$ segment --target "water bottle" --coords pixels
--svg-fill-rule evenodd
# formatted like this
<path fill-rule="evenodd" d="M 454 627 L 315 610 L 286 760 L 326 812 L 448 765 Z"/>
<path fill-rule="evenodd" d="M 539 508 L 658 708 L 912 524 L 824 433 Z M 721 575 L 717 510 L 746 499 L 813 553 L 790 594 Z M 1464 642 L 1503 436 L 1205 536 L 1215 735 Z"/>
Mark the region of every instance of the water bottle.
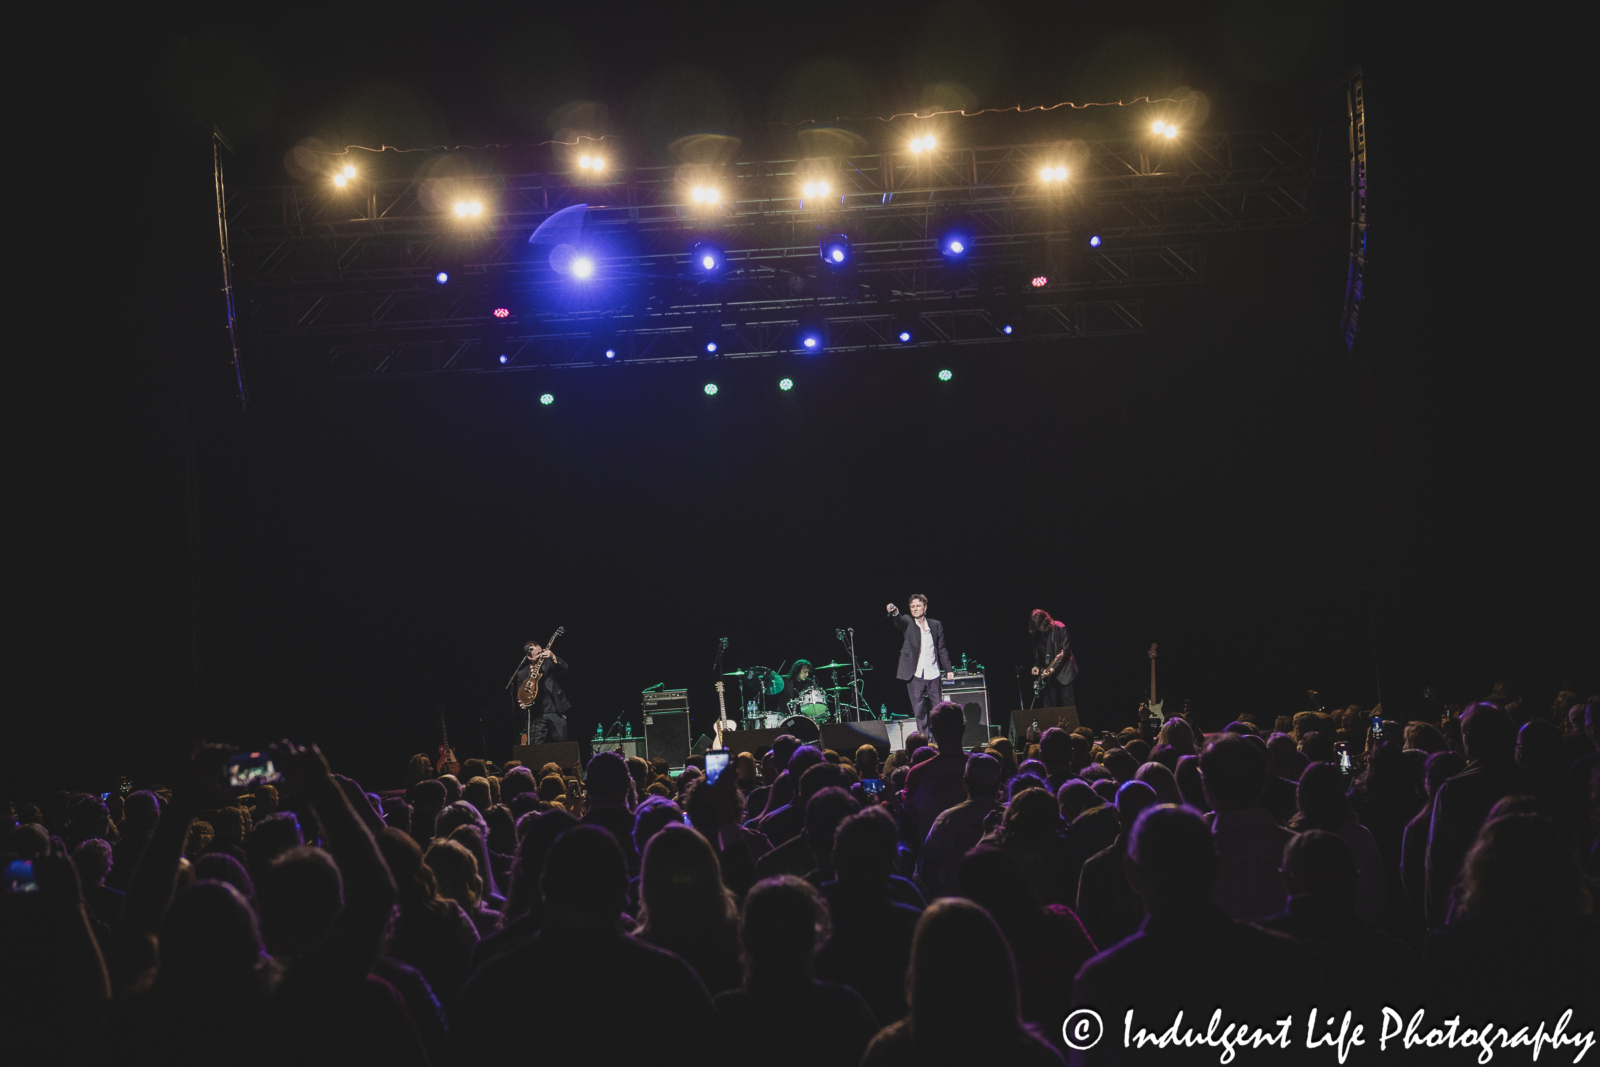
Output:
<path fill-rule="evenodd" d="M 605 737 L 605 732 L 603 724 L 597 724 L 595 728 L 594 741 L 603 741 Z"/>
<path fill-rule="evenodd" d="M 888 720 L 888 715 L 886 704 L 880 704 L 880 720 Z"/>

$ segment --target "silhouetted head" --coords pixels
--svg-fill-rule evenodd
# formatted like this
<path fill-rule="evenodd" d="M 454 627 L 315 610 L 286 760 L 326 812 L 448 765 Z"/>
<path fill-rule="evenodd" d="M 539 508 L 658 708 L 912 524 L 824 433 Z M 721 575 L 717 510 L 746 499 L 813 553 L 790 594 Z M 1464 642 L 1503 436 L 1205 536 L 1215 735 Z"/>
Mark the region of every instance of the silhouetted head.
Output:
<path fill-rule="evenodd" d="M 608 831 L 595 825 L 579 825 L 563 833 L 551 846 L 540 882 L 544 902 L 551 914 L 586 920 L 596 926 L 608 926 L 616 921 L 625 904 L 628 879 L 627 865 L 620 847 Z"/>
<path fill-rule="evenodd" d="M 1297 830 L 1319 829 L 1335 832 L 1356 817 L 1347 795 L 1347 777 L 1335 763 L 1315 762 L 1308 766 L 1301 776 L 1296 792 L 1297 812 L 1290 825 Z"/>
<path fill-rule="evenodd" d="M 1187 807 L 1159 805 L 1144 810 L 1136 821 L 1129 840 L 1125 863 L 1130 885 L 1144 901 L 1148 911 L 1195 906 L 1207 900 L 1217 875 L 1219 865 L 1210 830 L 1197 811 Z"/>
<path fill-rule="evenodd" d="M 1207 744 L 1198 761 L 1206 801 L 1215 810 L 1234 810 L 1256 806 L 1269 776 L 1266 755 L 1236 735 L 1225 735 Z"/>
<path fill-rule="evenodd" d="M 1133 827 L 1139 814 L 1161 801 L 1155 790 L 1145 782 L 1136 780 L 1123 783 L 1116 792 L 1115 803 L 1119 823 L 1125 834 Z"/>
<path fill-rule="evenodd" d="M 1046 788 L 1028 788 L 1018 793 L 1011 799 L 1004 816 L 1003 833 L 1007 841 L 1013 838 L 1036 839 L 1059 833 L 1064 823 L 1058 802 Z"/>
<path fill-rule="evenodd" d="M 1522 726 L 1518 734 L 1515 749 L 1515 758 L 1518 766 L 1531 772 L 1557 773 L 1560 769 L 1562 736 L 1559 728 L 1547 720 L 1533 719 Z"/>
<path fill-rule="evenodd" d="M 588 765 L 586 773 L 586 789 L 594 802 L 615 804 L 625 801 L 632 780 L 624 757 L 615 752 L 602 752 L 594 755 Z"/>
<path fill-rule="evenodd" d="M 893 872 L 897 851 L 898 831 L 892 816 L 882 806 L 873 806 L 845 818 L 834 832 L 833 865 L 840 881 L 872 887 L 884 886 Z"/>
<path fill-rule="evenodd" d="M 669 798 L 652 796 L 645 799 L 636 809 L 632 834 L 635 849 L 642 855 L 650 839 L 669 824 L 684 824 L 684 812 L 676 802 Z"/>
<path fill-rule="evenodd" d="M 1501 708 L 1493 704 L 1479 703 L 1466 710 L 1461 717 L 1462 738 L 1468 761 L 1505 764 L 1514 761 L 1516 741 L 1516 728 L 1510 716 Z"/>
<path fill-rule="evenodd" d="M 267 866 L 256 880 L 257 900 L 266 943 L 273 956 L 281 960 L 295 960 L 303 957 L 327 941 L 343 902 L 341 874 L 332 856 L 318 848 L 303 846 L 285 852 Z"/>
<path fill-rule="evenodd" d="M 1039 740 L 1039 754 L 1052 776 L 1058 776 L 1068 771 L 1072 763 L 1074 751 L 1073 735 L 1058 727 L 1050 727 L 1044 731 Z"/>
<path fill-rule="evenodd" d="M 242 864 L 234 856 L 221 852 L 202 854 L 192 862 L 196 879 L 221 882 L 231 885 L 247 900 L 254 901 L 256 894 L 253 879 Z"/>
<path fill-rule="evenodd" d="M 958 873 L 960 895 L 982 906 L 1011 937 L 1021 936 L 1024 930 L 1030 930 L 1029 919 L 1036 919 L 1040 911 L 1040 904 L 1019 861 L 1013 854 L 1001 848 L 980 844 L 967 852 L 960 862 Z"/>
<path fill-rule="evenodd" d="M 803 835 L 818 867 L 826 868 L 831 860 L 836 828 L 847 818 L 860 810 L 860 804 L 846 789 L 831 785 L 819 791 L 806 802 Z"/>
<path fill-rule="evenodd" d="M 266 955 L 255 911 L 238 890 L 227 883 L 203 880 L 176 896 L 162 919 L 159 932 L 160 964 L 157 987 L 205 997 L 248 990 L 264 993 L 273 971 Z"/>
<path fill-rule="evenodd" d="M 719 860 L 710 843 L 699 832 L 680 824 L 669 824 L 649 840 L 641 859 L 639 933 L 655 941 L 665 936 L 670 942 L 674 935 L 703 936 L 720 924 L 731 922 L 737 910 L 736 900 L 723 884 Z"/>
<path fill-rule="evenodd" d="M 1069 824 L 1085 811 L 1098 806 L 1103 802 L 1090 784 L 1080 779 L 1074 778 L 1063 783 L 1056 795 L 1062 819 Z"/>
<path fill-rule="evenodd" d="M 1429 756 L 1425 765 L 1424 778 L 1425 787 L 1429 796 L 1433 796 L 1446 780 L 1462 772 L 1466 765 L 1465 757 L 1452 751 L 1440 751 Z"/>
<path fill-rule="evenodd" d="M 1162 763 L 1148 762 L 1139 767 L 1135 775 L 1135 780 L 1149 785 L 1156 795 L 1158 802 L 1165 803 L 1181 804 L 1183 800 L 1173 771 Z M 1132 826 L 1129 821 L 1125 826 Z"/>
<path fill-rule="evenodd" d="M 1000 1036 L 1022 1032 L 1015 965 L 1009 946 L 994 919 L 982 906 L 961 897 L 944 897 L 925 909 L 915 930 L 907 979 L 908 1018 L 914 1043 L 920 1049 L 946 1051 L 988 1043 Z M 971 981 L 974 975 L 983 975 L 983 981 Z"/>
<path fill-rule="evenodd" d="M 968 755 L 963 772 L 963 782 L 969 799 L 993 799 L 1002 783 L 1002 766 L 997 758 L 984 753 Z"/>
<path fill-rule="evenodd" d="M 1519 930 L 1533 927 L 1558 930 L 1593 912 L 1592 888 L 1571 845 L 1550 820 L 1535 814 L 1515 814 L 1486 822 L 1467 856 L 1460 875 L 1452 921 L 1473 920 Z"/>
<path fill-rule="evenodd" d="M 942 701 L 933 710 L 929 719 L 929 726 L 936 746 L 942 750 L 960 749 L 965 729 L 965 714 L 961 705 L 951 701 Z"/>
<path fill-rule="evenodd" d="M 748 987 L 788 987 L 809 982 L 813 974 L 815 955 L 831 933 L 828 909 L 816 888 L 803 879 L 788 874 L 761 880 L 747 893 L 740 916 L 739 930 Z"/>
<path fill-rule="evenodd" d="M 1290 896 L 1315 896 L 1325 903 L 1344 909 L 1354 909 L 1358 877 L 1355 858 L 1348 844 L 1337 833 L 1313 829 L 1298 834 L 1286 844 L 1282 860 L 1282 868 Z"/>

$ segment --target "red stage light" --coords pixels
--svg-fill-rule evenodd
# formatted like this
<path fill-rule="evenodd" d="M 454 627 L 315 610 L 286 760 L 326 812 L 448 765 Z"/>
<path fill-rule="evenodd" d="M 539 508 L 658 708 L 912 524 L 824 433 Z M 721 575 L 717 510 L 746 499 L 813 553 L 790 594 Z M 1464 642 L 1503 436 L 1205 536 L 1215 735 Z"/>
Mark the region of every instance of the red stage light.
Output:
<path fill-rule="evenodd" d="M 1043 288 L 1049 284 L 1049 277 L 1042 275 L 1032 277 L 1031 283 L 1034 288 Z"/>
<path fill-rule="evenodd" d="M 504 307 L 499 307 L 494 309 L 493 313 L 494 317 L 502 319 L 509 317 L 510 313 L 509 309 Z"/>

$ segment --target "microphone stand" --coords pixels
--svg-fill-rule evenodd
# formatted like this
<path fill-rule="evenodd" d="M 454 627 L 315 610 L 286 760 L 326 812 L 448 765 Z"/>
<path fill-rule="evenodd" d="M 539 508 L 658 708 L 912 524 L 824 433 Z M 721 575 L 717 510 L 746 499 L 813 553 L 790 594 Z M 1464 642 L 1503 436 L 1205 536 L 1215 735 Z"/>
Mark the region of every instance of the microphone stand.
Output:
<path fill-rule="evenodd" d="M 852 699 L 856 722 L 862 721 L 862 712 L 864 707 L 869 718 L 876 719 L 876 714 L 864 706 L 864 700 L 854 641 L 854 628 L 847 627 L 836 631 L 836 636 L 846 645 L 850 655 L 852 676 Z"/>

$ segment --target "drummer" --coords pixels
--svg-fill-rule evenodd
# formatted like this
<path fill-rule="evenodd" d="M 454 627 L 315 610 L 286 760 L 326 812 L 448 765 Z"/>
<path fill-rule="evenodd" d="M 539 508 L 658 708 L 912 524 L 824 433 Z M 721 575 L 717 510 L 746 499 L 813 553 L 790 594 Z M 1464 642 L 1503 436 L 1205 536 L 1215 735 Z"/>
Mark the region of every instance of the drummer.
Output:
<path fill-rule="evenodd" d="M 780 699 L 786 701 L 799 697 L 805 690 L 818 684 L 813 675 L 812 663 L 804 659 L 797 659 L 787 677 L 782 695 Z"/>

